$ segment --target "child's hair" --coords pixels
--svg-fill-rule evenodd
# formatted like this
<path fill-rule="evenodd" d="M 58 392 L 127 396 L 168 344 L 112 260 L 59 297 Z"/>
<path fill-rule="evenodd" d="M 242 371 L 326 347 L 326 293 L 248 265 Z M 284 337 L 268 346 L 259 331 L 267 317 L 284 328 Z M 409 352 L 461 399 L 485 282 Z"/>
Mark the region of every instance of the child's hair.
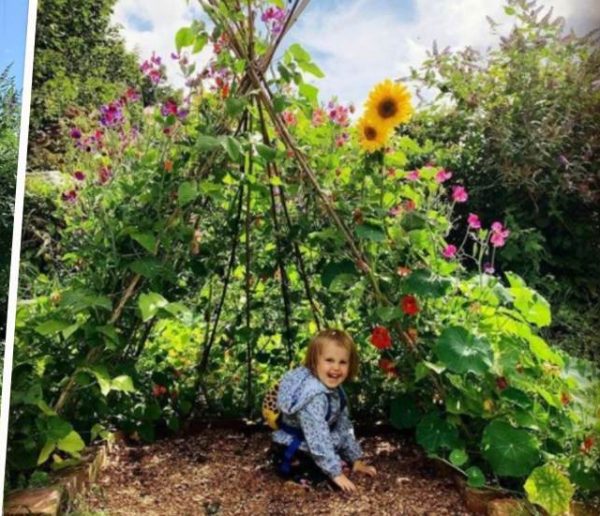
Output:
<path fill-rule="evenodd" d="M 359 362 L 357 348 L 351 336 L 345 330 L 333 329 L 330 328 L 319 331 L 311 340 L 306 353 L 304 365 L 316 376 L 318 358 L 321 352 L 324 341 L 332 341 L 341 346 L 349 352 L 349 359 L 348 380 L 352 380 L 358 375 Z"/>

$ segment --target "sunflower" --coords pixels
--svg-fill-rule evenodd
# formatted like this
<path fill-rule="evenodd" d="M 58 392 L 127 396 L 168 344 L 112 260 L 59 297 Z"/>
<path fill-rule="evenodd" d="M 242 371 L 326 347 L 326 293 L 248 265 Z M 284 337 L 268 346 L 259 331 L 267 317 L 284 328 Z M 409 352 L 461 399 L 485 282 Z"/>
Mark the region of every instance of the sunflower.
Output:
<path fill-rule="evenodd" d="M 408 121 L 412 115 L 413 109 L 411 103 L 411 97 L 409 92 L 403 84 L 395 83 L 388 79 L 373 88 L 365 105 L 367 114 L 372 117 L 378 122 L 390 127 L 394 127 L 401 123 Z"/>
<path fill-rule="evenodd" d="M 382 148 L 386 143 L 390 135 L 391 127 L 387 127 L 379 123 L 371 117 L 363 116 L 358 122 L 357 127 L 359 142 L 360 146 L 367 152 L 373 152 Z"/>

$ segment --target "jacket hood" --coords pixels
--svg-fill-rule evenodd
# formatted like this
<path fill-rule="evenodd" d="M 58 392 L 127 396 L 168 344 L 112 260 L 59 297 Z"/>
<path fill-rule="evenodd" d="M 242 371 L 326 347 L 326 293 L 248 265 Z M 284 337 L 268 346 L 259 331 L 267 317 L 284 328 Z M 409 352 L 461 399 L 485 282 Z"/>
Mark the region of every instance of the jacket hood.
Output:
<path fill-rule="evenodd" d="M 282 413 L 288 415 L 292 415 L 296 413 L 306 405 L 315 396 L 322 393 L 326 394 L 330 392 L 328 388 L 312 374 L 310 370 L 302 366 L 287 372 L 283 377 L 280 382 L 278 394 L 278 406 Z"/>

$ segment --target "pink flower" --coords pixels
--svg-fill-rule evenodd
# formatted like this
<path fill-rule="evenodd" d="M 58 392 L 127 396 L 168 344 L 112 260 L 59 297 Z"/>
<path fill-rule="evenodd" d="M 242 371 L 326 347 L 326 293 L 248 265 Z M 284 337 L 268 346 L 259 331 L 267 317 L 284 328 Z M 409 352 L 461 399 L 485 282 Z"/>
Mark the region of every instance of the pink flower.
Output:
<path fill-rule="evenodd" d="M 489 274 L 493 274 L 495 271 L 494 267 L 489 263 L 485 263 L 483 266 L 484 273 Z"/>
<path fill-rule="evenodd" d="M 452 187 L 452 197 L 453 201 L 459 203 L 463 203 L 467 201 L 468 199 L 468 194 L 466 189 L 462 186 L 461 186 L 456 185 Z"/>
<path fill-rule="evenodd" d="M 505 245 L 506 240 L 510 234 L 510 232 L 507 228 L 503 227 L 502 223 L 497 221 L 491 224 L 491 235 L 490 240 L 491 244 L 495 247 L 501 247 Z"/>
<path fill-rule="evenodd" d="M 481 222 L 477 214 L 469 213 L 467 221 L 468 221 L 468 226 L 473 229 L 480 229 L 481 227 Z"/>
<path fill-rule="evenodd" d="M 390 208 L 388 212 L 388 215 L 392 217 L 397 217 L 402 211 L 402 207 L 399 205 L 396 206 L 391 208 Z"/>
<path fill-rule="evenodd" d="M 177 115 L 178 111 L 178 106 L 175 100 L 169 98 L 163 105 L 161 108 L 161 114 L 166 117 L 170 115 Z"/>
<path fill-rule="evenodd" d="M 77 197 L 77 193 L 74 189 L 66 192 L 65 191 L 62 195 L 62 200 L 66 202 L 73 203 L 76 201 Z"/>
<path fill-rule="evenodd" d="M 340 135 L 336 136 L 335 141 L 336 146 L 338 147 L 342 147 L 349 139 L 349 134 L 345 132 Z"/>
<path fill-rule="evenodd" d="M 446 181 L 452 177 L 452 172 L 446 171 L 445 169 L 441 169 L 436 173 L 435 177 L 435 181 L 440 184 Z"/>
<path fill-rule="evenodd" d="M 416 205 L 414 201 L 409 199 L 410 200 L 407 200 L 403 201 L 402 206 L 406 211 L 411 211 L 415 209 L 416 207 Z"/>
<path fill-rule="evenodd" d="M 75 127 L 70 130 L 70 137 L 74 139 L 80 139 L 82 135 L 81 130 Z"/>
<path fill-rule="evenodd" d="M 84 180 L 86 176 L 85 176 L 84 172 L 80 171 L 76 171 L 73 173 L 73 177 L 78 181 L 82 181 Z"/>
<path fill-rule="evenodd" d="M 407 179 L 411 181 L 415 181 L 419 179 L 420 178 L 420 174 L 418 170 L 412 170 L 406 175 Z"/>
<path fill-rule="evenodd" d="M 330 107 L 329 116 L 332 121 L 338 125 L 342 126 L 346 126 L 350 124 L 349 115 L 349 109 L 341 105 L 334 106 Z"/>
<path fill-rule="evenodd" d="M 453 258 L 456 254 L 457 252 L 457 248 L 455 245 L 449 244 L 447 244 L 442 253 L 445 258 L 449 259 Z"/>
<path fill-rule="evenodd" d="M 325 121 L 326 113 L 322 108 L 318 108 L 313 111 L 312 120 L 312 125 L 316 127 L 321 126 Z"/>
<path fill-rule="evenodd" d="M 297 123 L 297 119 L 295 115 L 290 111 L 284 111 L 282 115 L 283 119 L 286 124 L 286 125 L 291 126 L 295 125 Z"/>
<path fill-rule="evenodd" d="M 99 184 L 103 185 L 107 183 L 110 179 L 112 176 L 112 171 L 107 167 L 103 167 L 99 170 L 98 175 L 98 180 Z"/>

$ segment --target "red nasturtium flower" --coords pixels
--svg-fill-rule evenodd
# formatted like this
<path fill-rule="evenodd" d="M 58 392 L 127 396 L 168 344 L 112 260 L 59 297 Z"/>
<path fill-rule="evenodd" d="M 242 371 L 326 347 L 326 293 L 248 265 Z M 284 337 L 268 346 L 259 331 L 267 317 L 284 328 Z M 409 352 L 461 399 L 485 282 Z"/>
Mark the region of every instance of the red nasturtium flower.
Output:
<path fill-rule="evenodd" d="M 561 403 L 565 406 L 569 404 L 571 400 L 571 397 L 568 392 L 563 392 L 561 395 Z"/>
<path fill-rule="evenodd" d="M 420 310 L 417 300 L 413 295 L 406 295 L 402 297 L 401 304 L 401 308 L 404 313 L 408 315 L 413 316 L 417 314 Z"/>
<path fill-rule="evenodd" d="M 378 365 L 383 372 L 388 376 L 393 377 L 398 377 L 398 372 L 392 360 L 385 358 L 381 358 L 378 363 Z"/>
<path fill-rule="evenodd" d="M 496 378 L 496 384 L 499 389 L 502 390 L 506 389 L 508 387 L 508 383 L 505 377 L 503 376 Z"/>
<path fill-rule="evenodd" d="M 373 328 L 371 336 L 371 342 L 377 349 L 383 350 L 391 348 L 391 337 L 389 331 L 385 327 L 379 326 Z"/>
<path fill-rule="evenodd" d="M 154 384 L 152 388 L 152 393 L 154 397 L 158 397 L 162 395 L 167 393 L 167 389 L 164 385 Z"/>
<path fill-rule="evenodd" d="M 594 445 L 594 438 L 591 436 L 587 436 L 581 444 L 580 449 L 582 453 L 589 453 L 589 452 Z"/>

